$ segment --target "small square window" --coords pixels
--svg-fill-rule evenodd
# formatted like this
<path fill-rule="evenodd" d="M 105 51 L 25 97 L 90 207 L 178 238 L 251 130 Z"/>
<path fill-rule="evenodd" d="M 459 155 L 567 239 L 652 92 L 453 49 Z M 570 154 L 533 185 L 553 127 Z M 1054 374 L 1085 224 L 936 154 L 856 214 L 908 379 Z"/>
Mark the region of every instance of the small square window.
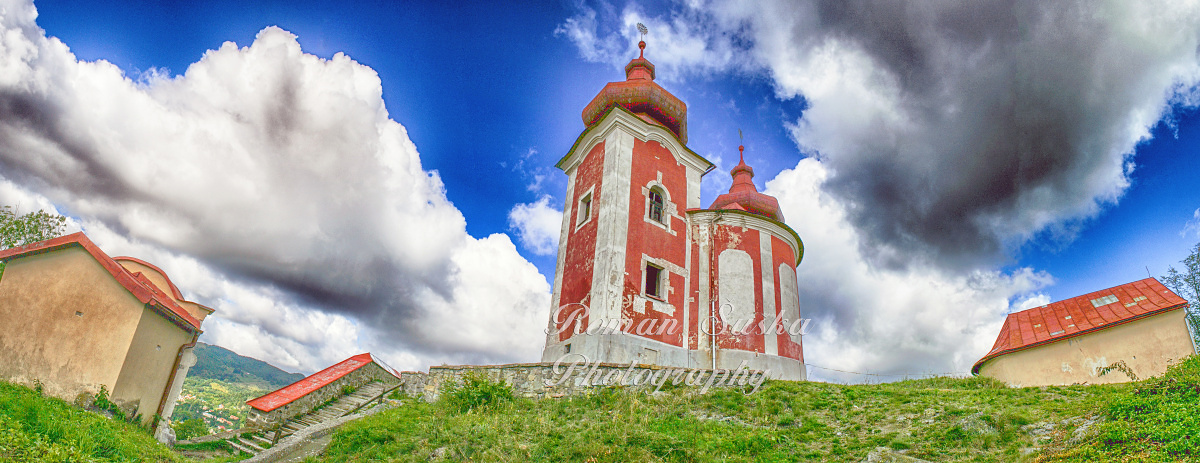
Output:
<path fill-rule="evenodd" d="M 586 222 L 587 222 L 590 217 L 592 198 L 592 194 L 588 193 L 581 198 L 579 204 L 577 215 L 577 225 L 581 225 Z"/>
<path fill-rule="evenodd" d="M 565 353 L 571 353 L 572 347 L 570 343 L 569 343 L 565 345 Z"/>
<path fill-rule="evenodd" d="M 645 270 L 645 295 L 652 297 L 662 299 L 662 281 L 663 268 L 651 264 L 647 264 Z"/>

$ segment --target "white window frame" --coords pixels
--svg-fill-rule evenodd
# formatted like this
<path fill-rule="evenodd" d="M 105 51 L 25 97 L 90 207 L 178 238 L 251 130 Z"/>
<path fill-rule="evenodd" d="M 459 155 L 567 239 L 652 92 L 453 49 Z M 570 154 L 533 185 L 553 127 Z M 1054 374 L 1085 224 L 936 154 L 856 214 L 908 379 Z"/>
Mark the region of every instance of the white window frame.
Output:
<path fill-rule="evenodd" d="M 575 229 L 577 230 L 592 221 L 592 217 L 596 214 L 595 210 L 594 189 L 594 185 L 580 195 L 573 212 L 574 212 L 576 221 Z M 583 216 L 580 214 L 586 209 L 587 214 Z"/>
<path fill-rule="evenodd" d="M 642 293 L 645 297 L 666 303 L 667 298 L 665 294 L 666 290 L 666 286 L 664 282 L 669 271 L 661 265 L 648 261 L 643 261 L 643 274 L 642 283 L 643 289 Z M 655 285 L 655 294 L 651 294 L 646 287 L 649 279 L 649 273 L 648 271 L 651 266 L 658 270 Z"/>
<path fill-rule="evenodd" d="M 641 188 L 642 196 L 644 202 L 643 213 L 643 218 L 645 222 L 649 223 L 662 228 L 670 234 L 675 235 L 676 233 L 672 228 L 673 221 L 672 219 L 675 215 L 675 204 L 671 201 L 671 197 L 668 189 L 658 181 L 653 180 Z M 650 192 L 656 188 L 663 200 L 662 209 L 662 221 L 652 219 L 650 215 L 651 205 Z"/>

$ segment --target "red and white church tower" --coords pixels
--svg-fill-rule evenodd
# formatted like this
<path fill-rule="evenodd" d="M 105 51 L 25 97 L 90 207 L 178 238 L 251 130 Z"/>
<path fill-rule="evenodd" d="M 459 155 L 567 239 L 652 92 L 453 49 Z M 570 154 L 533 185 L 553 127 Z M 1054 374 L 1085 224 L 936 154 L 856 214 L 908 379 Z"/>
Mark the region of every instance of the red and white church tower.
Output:
<path fill-rule="evenodd" d="M 706 209 L 700 206 L 700 181 L 715 165 L 687 148 L 686 104 L 654 82 L 654 65 L 640 55 L 625 67 L 627 80 L 608 83 L 583 110 L 584 132 L 557 165 L 569 176 L 554 284 L 553 304 L 542 362 L 553 362 L 568 354 L 581 354 L 591 361 L 621 364 L 636 363 L 691 368 L 736 368 L 744 362 L 751 369 L 768 370 L 774 379 L 805 380 L 795 267 L 803 257 L 803 244 L 796 232 L 786 225 L 776 199 L 758 192 L 752 181 L 753 171 L 743 160 L 732 170 L 733 186 Z"/>

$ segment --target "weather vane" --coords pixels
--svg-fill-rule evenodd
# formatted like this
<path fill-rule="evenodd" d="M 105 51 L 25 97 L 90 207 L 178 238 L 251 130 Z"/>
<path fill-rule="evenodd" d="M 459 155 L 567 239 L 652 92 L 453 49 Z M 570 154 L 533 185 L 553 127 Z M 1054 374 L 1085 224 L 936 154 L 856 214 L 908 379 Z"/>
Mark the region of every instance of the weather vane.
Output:
<path fill-rule="evenodd" d="M 739 127 L 738 131 L 739 135 L 739 160 L 744 163 L 744 151 L 743 134 L 741 129 Z"/>
<path fill-rule="evenodd" d="M 637 24 L 637 28 L 641 35 L 641 40 L 638 45 L 640 51 L 639 54 L 639 59 L 642 59 L 644 56 L 645 43 L 644 38 L 648 31 L 645 25 L 639 22 Z"/>

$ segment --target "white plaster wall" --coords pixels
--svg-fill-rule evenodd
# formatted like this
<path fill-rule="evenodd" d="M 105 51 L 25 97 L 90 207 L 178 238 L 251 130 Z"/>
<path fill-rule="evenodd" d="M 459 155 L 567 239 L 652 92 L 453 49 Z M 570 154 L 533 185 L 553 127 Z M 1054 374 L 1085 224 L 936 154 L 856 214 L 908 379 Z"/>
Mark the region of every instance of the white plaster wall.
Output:
<path fill-rule="evenodd" d="M 781 315 L 783 324 L 786 329 L 790 329 L 793 323 L 800 319 L 798 301 L 797 278 L 795 271 L 788 263 L 780 264 L 778 273 L 780 282 Z M 791 339 L 795 342 L 799 343 L 802 336 L 798 333 L 790 334 Z"/>
<path fill-rule="evenodd" d="M 737 249 L 726 249 L 718 255 L 718 292 L 720 299 L 719 315 L 725 323 L 741 327 L 748 323 L 752 323 L 755 312 L 755 302 L 753 264 L 753 260 L 749 254 Z"/>

